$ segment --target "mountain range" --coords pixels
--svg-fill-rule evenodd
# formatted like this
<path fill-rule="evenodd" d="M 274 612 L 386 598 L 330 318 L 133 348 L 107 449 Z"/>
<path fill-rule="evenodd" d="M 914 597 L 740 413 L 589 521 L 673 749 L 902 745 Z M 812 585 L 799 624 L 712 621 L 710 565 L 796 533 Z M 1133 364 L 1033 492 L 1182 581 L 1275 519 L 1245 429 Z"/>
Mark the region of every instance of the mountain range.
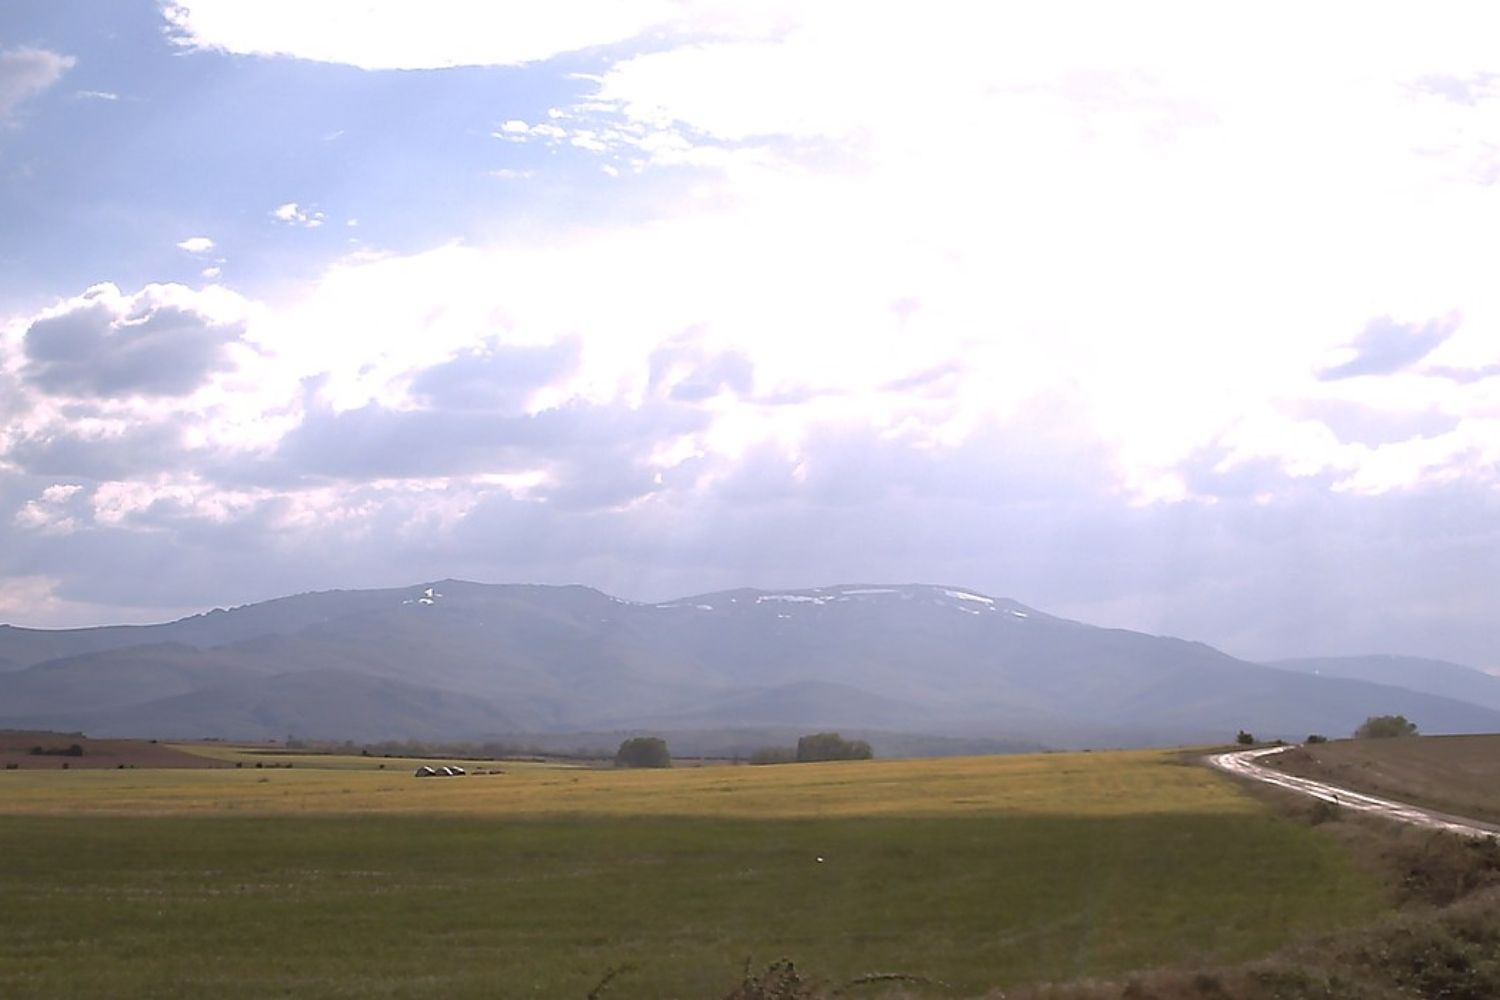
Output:
<path fill-rule="evenodd" d="M 1196 642 L 1089 625 L 953 586 L 861 584 L 786 591 L 735 590 L 652 604 L 629 602 L 580 586 L 494 585 L 446 580 L 403 588 L 309 593 L 154 625 L 45 630 L 0 626 L 0 728 L 53 728 L 104 736 L 467 740 L 531 738 L 537 744 L 605 747 L 622 732 L 676 733 L 699 752 L 735 752 L 812 729 L 837 728 L 907 752 L 1221 742 L 1243 729 L 1267 738 L 1347 734 L 1369 715 L 1403 713 L 1427 733 L 1500 731 L 1500 678 L 1443 661 L 1373 656 L 1252 664 Z"/>

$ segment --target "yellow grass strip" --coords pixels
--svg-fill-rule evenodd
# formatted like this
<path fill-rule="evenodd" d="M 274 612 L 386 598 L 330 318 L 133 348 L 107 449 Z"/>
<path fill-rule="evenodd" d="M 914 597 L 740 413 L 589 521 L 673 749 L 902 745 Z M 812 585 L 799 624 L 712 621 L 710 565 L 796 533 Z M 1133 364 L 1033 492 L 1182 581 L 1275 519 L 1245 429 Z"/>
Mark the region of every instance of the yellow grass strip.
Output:
<path fill-rule="evenodd" d="M 438 814 L 519 818 L 550 815 L 763 817 L 776 818 L 818 817 L 1066 814 L 1103 817 L 1178 812 L 1249 813 L 1258 808 L 1222 776 L 1179 763 L 1173 754 L 1159 751 L 1047 754 L 661 770 L 595 770 L 504 764 L 504 774 L 416 779 L 409 768 L 378 770 L 320 769 L 300 763 L 291 769 L 0 771 L 0 815 L 241 815 Z"/>

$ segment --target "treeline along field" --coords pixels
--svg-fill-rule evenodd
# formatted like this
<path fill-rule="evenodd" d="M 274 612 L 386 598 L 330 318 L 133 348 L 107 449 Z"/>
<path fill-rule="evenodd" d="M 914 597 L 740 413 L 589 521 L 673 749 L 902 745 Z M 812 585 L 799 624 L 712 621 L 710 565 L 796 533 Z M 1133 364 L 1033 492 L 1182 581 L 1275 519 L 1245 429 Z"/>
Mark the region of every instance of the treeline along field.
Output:
<path fill-rule="evenodd" d="M 629 966 L 610 983 L 607 997 L 719 997 L 735 982 L 744 963 L 793 956 L 801 969 L 835 982 L 882 970 L 941 980 L 932 996 L 975 995 L 993 987 L 1207 958 L 1232 960 L 1260 953 L 1305 930 L 1356 922 L 1381 905 L 1380 889 L 1312 830 L 1274 817 L 1226 779 L 1159 754 L 1130 752 L 620 773 L 525 767 L 503 774 L 424 783 L 390 771 L 10 772 L 0 776 L 0 996 L 584 997 L 609 969 Z"/>

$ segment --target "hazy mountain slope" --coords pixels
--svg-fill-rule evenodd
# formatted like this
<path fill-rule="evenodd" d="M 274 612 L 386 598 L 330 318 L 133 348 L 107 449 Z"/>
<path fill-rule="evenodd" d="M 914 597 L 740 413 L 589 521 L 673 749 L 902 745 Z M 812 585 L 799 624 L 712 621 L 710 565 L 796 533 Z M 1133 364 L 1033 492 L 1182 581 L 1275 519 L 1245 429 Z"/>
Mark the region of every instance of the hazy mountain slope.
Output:
<path fill-rule="evenodd" d="M 0 624 L 0 672 L 18 671 L 41 662 L 96 652 L 169 641 L 161 632 L 162 626 L 110 626 L 81 629 L 34 629 Z"/>
<path fill-rule="evenodd" d="M 921 728 L 922 724 L 937 721 L 925 706 L 883 697 L 844 684 L 809 681 L 768 688 L 742 689 L 697 700 L 686 707 L 627 720 L 636 728 L 647 726 L 680 730 L 716 727 L 774 726 L 863 727 L 896 727 Z"/>
<path fill-rule="evenodd" d="M 179 643 L 204 649 L 264 635 L 294 633 L 313 625 L 360 612 L 379 609 L 411 597 L 408 589 L 396 590 L 334 591 L 298 595 L 227 610 L 221 609 L 167 623 L 142 626 L 108 626 L 78 629 L 30 629 L 0 624 L 0 671 L 18 670 L 45 661 L 140 645 Z"/>
<path fill-rule="evenodd" d="M 0 674 L 0 711 L 9 717 L 49 711 L 64 707 L 74 712 L 127 705 L 186 693 L 209 686 L 251 678 L 266 672 L 239 657 L 218 655 L 174 642 L 85 654 L 44 662 L 16 672 Z"/>
<path fill-rule="evenodd" d="M 1500 710 L 1500 678 L 1469 667 L 1445 661 L 1406 656 L 1372 654 L 1355 656 L 1286 659 L 1265 664 L 1276 668 L 1327 677 L 1356 679 L 1395 686 L 1460 700 Z"/>
<path fill-rule="evenodd" d="M 305 669 L 324 664 L 397 679 L 418 679 L 443 688 L 503 700 L 517 711 L 549 727 L 626 711 L 635 713 L 722 690 L 725 685 L 709 677 L 695 664 L 670 661 L 659 656 L 648 639 L 643 639 L 630 613 L 640 609 L 584 588 L 484 587 L 444 582 L 433 589 L 435 604 L 395 604 L 379 611 L 351 615 L 307 628 L 297 635 L 239 643 L 222 650 Z"/>
<path fill-rule="evenodd" d="M 1500 730 L 1500 711 L 1426 692 L 1246 663 L 1199 643 L 1068 621 L 1019 604 L 950 587 L 854 585 L 776 592 L 736 590 L 650 605 L 624 601 L 586 588 L 441 582 L 406 588 L 303 595 L 146 628 L 46 634 L 52 647 L 136 639 L 134 646 L 55 659 L 0 678 L 0 724 L 36 723 L 37 714 L 146 735 L 342 735 L 357 732 L 392 738 L 433 732 L 485 736 L 522 732 L 611 731 L 641 727 L 711 730 L 776 726 L 860 728 L 1092 746 L 1219 740 L 1244 727 L 1264 736 L 1341 735 L 1372 714 L 1403 713 L 1429 733 Z M 35 635 L 0 635 L 0 644 L 19 660 L 44 649 Z"/>
<path fill-rule="evenodd" d="M 446 740 L 476 739 L 490 732 L 523 729 L 523 724 L 500 708 L 475 697 L 339 670 L 317 670 L 224 684 L 136 705 L 85 712 L 66 712 L 32 716 L 33 722 L 53 728 L 76 729 L 98 736 L 153 736 L 161 738 L 199 738 L 207 736 L 249 740 L 285 737 L 290 734 L 357 740 L 405 739 Z"/>

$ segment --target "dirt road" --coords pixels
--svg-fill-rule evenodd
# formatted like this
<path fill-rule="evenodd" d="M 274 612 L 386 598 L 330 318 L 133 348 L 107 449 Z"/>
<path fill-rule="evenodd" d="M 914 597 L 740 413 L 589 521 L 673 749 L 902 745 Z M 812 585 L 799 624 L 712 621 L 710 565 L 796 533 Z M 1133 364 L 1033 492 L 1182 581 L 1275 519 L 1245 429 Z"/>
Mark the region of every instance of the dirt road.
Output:
<path fill-rule="evenodd" d="M 1312 796 L 1337 805 L 1341 808 L 1376 815 L 1395 821 L 1477 837 L 1500 836 L 1500 826 L 1466 818 L 1453 816 L 1403 803 L 1377 797 L 1275 770 L 1260 763 L 1263 758 L 1290 749 L 1290 745 L 1216 754 L 1207 758 L 1211 765 L 1227 772 Z"/>

